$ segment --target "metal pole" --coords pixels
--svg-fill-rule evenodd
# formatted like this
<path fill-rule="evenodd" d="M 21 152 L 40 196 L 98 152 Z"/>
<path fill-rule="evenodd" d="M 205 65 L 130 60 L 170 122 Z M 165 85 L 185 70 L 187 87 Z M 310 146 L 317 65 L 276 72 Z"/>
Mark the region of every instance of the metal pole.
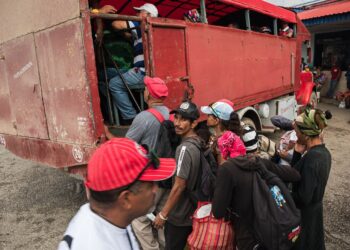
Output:
<path fill-rule="evenodd" d="M 208 23 L 206 15 L 206 9 L 205 0 L 201 0 L 200 3 L 201 20 L 202 23 Z"/>
<path fill-rule="evenodd" d="M 274 29 L 274 35 L 278 35 L 277 18 L 276 20 L 276 17 L 273 21 L 273 29 L 274 27 L 273 31 Z"/>
<path fill-rule="evenodd" d="M 103 45 L 104 50 L 106 51 L 111 60 L 121 79 L 129 94 L 131 95 L 132 99 L 137 107 L 138 111 L 140 112 L 142 111 L 135 98 L 126 81 L 118 66 L 113 59 L 113 58 L 109 50 Z"/>
<path fill-rule="evenodd" d="M 247 30 L 251 30 L 250 17 L 250 10 L 248 9 L 246 10 L 245 11 L 245 16 L 246 26 Z"/>
<path fill-rule="evenodd" d="M 115 14 L 103 14 L 91 13 L 90 11 L 90 17 L 93 18 L 99 18 L 113 20 L 117 20 L 132 21 L 136 21 L 141 22 L 143 18 L 135 16 L 131 16 Z"/>
<path fill-rule="evenodd" d="M 105 62 L 105 58 L 104 53 L 102 47 L 99 47 L 100 53 L 102 57 L 102 61 L 104 70 L 105 84 L 106 93 L 107 99 L 108 113 L 110 123 L 113 124 L 115 123 L 112 111 L 112 104 L 109 89 L 109 82 L 107 74 L 106 66 Z"/>

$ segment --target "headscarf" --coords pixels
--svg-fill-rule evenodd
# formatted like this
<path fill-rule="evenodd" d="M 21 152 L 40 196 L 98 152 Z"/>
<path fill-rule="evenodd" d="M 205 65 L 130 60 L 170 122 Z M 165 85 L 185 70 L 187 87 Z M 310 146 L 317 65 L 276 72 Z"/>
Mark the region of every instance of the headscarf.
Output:
<path fill-rule="evenodd" d="M 246 149 L 243 142 L 242 141 L 239 136 L 238 136 L 234 133 L 231 131 L 225 131 L 218 139 L 218 146 L 224 160 L 226 160 L 229 158 L 234 158 L 240 156 L 242 156 L 246 154 Z"/>
<path fill-rule="evenodd" d="M 191 22 L 195 23 L 199 23 L 201 21 L 200 19 L 200 15 L 196 9 L 191 9 L 193 10 L 190 10 L 183 15 L 191 21 Z"/>
<path fill-rule="evenodd" d="M 320 110 L 316 109 L 312 109 L 309 107 L 307 107 L 302 114 L 301 114 L 296 118 L 295 122 L 298 128 L 302 134 L 309 136 L 318 136 L 327 125 L 327 120 L 324 113 Z"/>

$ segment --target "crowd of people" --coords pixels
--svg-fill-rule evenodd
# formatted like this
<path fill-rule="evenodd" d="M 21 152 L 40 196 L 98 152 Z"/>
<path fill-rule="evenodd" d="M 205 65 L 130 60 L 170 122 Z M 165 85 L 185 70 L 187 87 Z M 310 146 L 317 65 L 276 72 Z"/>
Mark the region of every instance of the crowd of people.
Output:
<path fill-rule="evenodd" d="M 191 249 L 207 249 L 210 240 L 212 249 L 268 250 L 281 249 L 277 246 L 271 249 L 256 227 L 258 217 L 270 207 L 257 208 L 252 196 L 257 197 L 256 187 L 264 172 L 280 180 L 278 185 L 266 185 L 268 193 L 279 208 L 291 206 L 294 210 L 298 222 L 288 235 L 276 234 L 274 241 L 289 241 L 289 249 L 325 249 L 322 202 L 331 166 L 331 156 L 323 142 L 324 129 L 331 114 L 308 106 L 301 110 L 295 121 L 276 116 L 272 122 L 286 131 L 276 145 L 269 139 L 258 134 L 254 126 L 242 123 L 230 100 L 222 99 L 200 108 L 190 100 L 185 100 L 177 109 L 171 110 L 163 103 L 168 96 L 168 87 L 162 79 L 145 76 L 142 40 L 138 22 L 126 21 L 114 21 L 109 24 L 116 30 L 129 30 L 134 52 L 133 68 L 120 72 L 108 71 L 109 90 L 115 104 L 118 108 L 124 125 L 130 125 L 125 138 L 116 138 L 106 129 L 108 141 L 97 148 L 88 163 L 85 185 L 88 203 L 83 205 L 71 221 L 58 247 L 59 250 L 76 249 L 138 249 L 151 250 L 156 249 L 181 250 L 187 247 Z M 204 203 L 210 206 L 210 217 L 231 228 L 229 237 L 224 235 L 221 240 L 212 240 L 210 235 L 218 228 L 195 234 L 196 245 L 188 239 L 195 230 L 194 215 Z M 144 88 L 143 98 L 149 109 L 137 113 L 129 97 L 127 88 L 141 84 Z M 158 11 L 154 5 L 147 3 L 135 9 L 140 17 L 158 17 Z M 185 21 L 200 22 L 200 16 L 195 9 L 185 13 Z M 292 38 L 293 30 L 285 23 L 281 35 Z M 100 8 L 101 13 L 116 13 L 116 8 L 107 5 Z M 322 85 L 322 75 L 318 70 L 317 77 Z M 201 114 L 207 117 L 205 121 L 200 120 Z M 269 146 L 265 148 L 263 140 L 267 140 Z M 96 35 L 98 39 L 102 39 L 99 30 Z"/>
<path fill-rule="evenodd" d="M 331 155 L 323 143 L 323 134 L 330 114 L 307 106 L 293 122 L 280 116 L 276 121 L 288 123 L 285 127 L 290 135 L 283 135 L 281 148 L 277 145 L 276 156 L 270 157 L 268 153 L 263 154 L 257 131 L 250 125 L 242 124 L 231 101 L 224 99 L 200 108 L 192 101 L 185 101 L 176 109 L 170 111 L 163 103 L 168 95 L 168 88 L 162 79 L 147 77 L 143 79 L 145 86 L 144 97 L 149 109 L 137 114 L 124 138 L 111 138 L 97 149 L 89 161 L 85 183 L 89 203 L 83 205 L 70 223 L 57 249 L 165 249 L 178 250 L 185 249 L 189 237 L 193 230 L 193 215 L 200 201 L 204 201 L 212 203 L 212 215 L 218 220 L 229 221 L 235 236 L 228 248 L 223 247 L 218 249 L 233 249 L 233 245 L 240 249 L 267 249 L 255 233 L 253 225 L 257 214 L 251 199 L 254 190 L 255 170 L 262 166 L 285 182 L 289 188 L 297 207 L 301 212 L 300 233 L 293 245 L 294 249 L 325 249 L 322 210 L 322 201 L 331 166 Z M 215 184 L 207 195 L 194 195 L 198 188 L 198 180 L 204 179 L 204 152 L 210 152 L 215 160 Z M 159 147 L 160 137 L 165 120 L 171 123 L 174 134 L 170 137 L 179 139 L 175 147 Z M 158 157 L 159 148 L 169 153 L 166 158 Z M 280 157 L 286 159 L 284 151 L 292 154 L 284 163 L 279 161 Z M 199 122 L 200 112 L 207 116 L 206 122 Z"/>

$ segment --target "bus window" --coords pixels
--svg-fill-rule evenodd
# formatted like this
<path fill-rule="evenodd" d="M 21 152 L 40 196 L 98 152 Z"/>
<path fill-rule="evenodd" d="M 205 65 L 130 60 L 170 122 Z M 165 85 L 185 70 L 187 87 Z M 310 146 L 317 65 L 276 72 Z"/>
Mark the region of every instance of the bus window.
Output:
<path fill-rule="evenodd" d="M 296 25 L 291 23 L 286 22 L 282 20 L 278 20 L 278 35 L 283 37 L 290 38 L 295 38 L 296 36 Z"/>
<path fill-rule="evenodd" d="M 260 13 L 254 11 L 250 11 L 250 16 L 251 30 L 257 32 L 259 32 L 267 34 L 273 34 L 274 32 L 274 18 Z"/>
<path fill-rule="evenodd" d="M 214 23 L 212 24 L 214 25 L 228 27 L 240 29 L 246 29 L 245 14 L 245 10 L 241 9 L 242 10 L 238 10 L 230 14 L 223 17 Z"/>

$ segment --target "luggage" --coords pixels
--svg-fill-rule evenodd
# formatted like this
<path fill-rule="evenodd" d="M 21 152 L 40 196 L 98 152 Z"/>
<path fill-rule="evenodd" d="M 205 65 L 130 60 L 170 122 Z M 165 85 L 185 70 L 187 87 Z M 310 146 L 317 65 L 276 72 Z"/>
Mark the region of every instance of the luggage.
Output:
<path fill-rule="evenodd" d="M 235 249 L 234 238 L 234 233 L 232 225 L 230 221 L 226 221 L 223 219 L 217 219 L 212 215 L 211 208 L 211 203 L 207 202 L 199 202 L 198 207 L 194 213 L 193 218 L 193 229 L 187 240 L 189 246 L 191 250 L 204 250 L 208 249 L 225 250 L 231 250 Z"/>

